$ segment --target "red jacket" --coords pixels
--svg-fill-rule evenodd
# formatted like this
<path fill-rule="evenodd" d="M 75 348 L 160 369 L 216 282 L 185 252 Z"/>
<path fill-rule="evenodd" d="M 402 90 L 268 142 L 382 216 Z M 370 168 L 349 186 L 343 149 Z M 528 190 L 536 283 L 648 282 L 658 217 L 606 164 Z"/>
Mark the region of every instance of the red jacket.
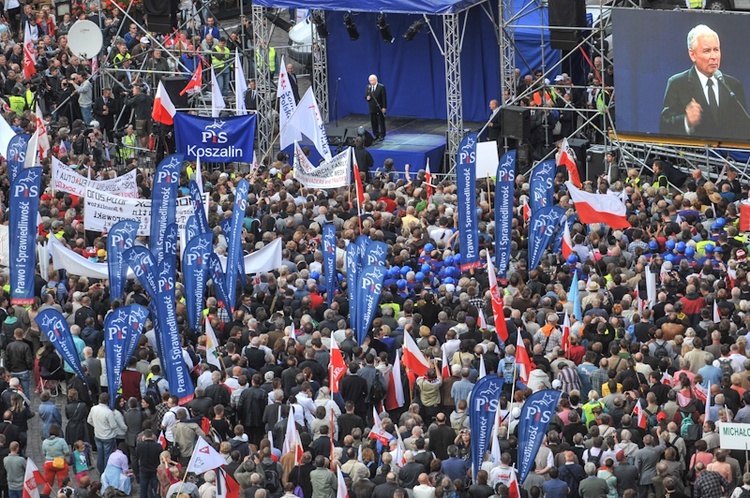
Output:
<path fill-rule="evenodd" d="M 140 388 L 142 375 L 139 371 L 126 369 L 121 373 L 122 387 L 122 397 L 126 400 L 134 397 L 140 401 L 141 399 L 141 393 Z"/>

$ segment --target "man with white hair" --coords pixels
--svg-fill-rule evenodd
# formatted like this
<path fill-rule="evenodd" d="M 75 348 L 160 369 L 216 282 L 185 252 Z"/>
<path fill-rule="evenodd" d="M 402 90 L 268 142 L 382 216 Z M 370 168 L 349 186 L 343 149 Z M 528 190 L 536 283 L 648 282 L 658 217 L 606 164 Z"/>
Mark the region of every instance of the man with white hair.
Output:
<path fill-rule="evenodd" d="M 556 348 L 562 347 L 562 333 L 558 327 L 559 316 L 555 313 L 549 313 L 546 318 L 546 323 L 534 336 L 534 344 L 542 345 L 543 353 L 546 356 L 550 356 Z"/>
<path fill-rule="evenodd" d="M 387 98 L 385 86 L 379 82 L 377 76 L 373 74 L 368 77 L 369 84 L 366 91 L 366 99 L 368 106 L 369 113 L 371 118 L 372 131 L 376 141 L 384 139 L 386 134 L 385 117 L 387 106 Z"/>

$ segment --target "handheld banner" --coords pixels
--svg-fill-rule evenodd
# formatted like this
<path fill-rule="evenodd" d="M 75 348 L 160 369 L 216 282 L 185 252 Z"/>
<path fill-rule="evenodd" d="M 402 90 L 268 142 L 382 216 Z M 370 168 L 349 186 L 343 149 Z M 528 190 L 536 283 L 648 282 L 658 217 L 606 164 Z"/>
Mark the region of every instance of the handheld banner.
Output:
<path fill-rule="evenodd" d="M 240 261 L 244 256 L 242 248 L 242 234 L 243 222 L 247 205 L 247 200 L 249 188 L 248 180 L 242 179 L 235 188 L 235 196 L 231 219 L 230 231 L 227 237 L 228 248 L 227 257 L 227 264 L 225 278 L 225 284 L 228 302 L 228 309 L 234 310 L 235 305 L 238 276 L 240 273 Z"/>
<path fill-rule="evenodd" d="M 193 238 L 188 242 L 182 256 L 182 269 L 189 326 L 194 330 L 198 329 L 203 308 L 206 283 L 208 279 L 208 262 L 213 249 L 212 243 L 213 233 L 204 233 Z"/>
<path fill-rule="evenodd" d="M 346 268 L 347 293 L 349 305 L 349 326 L 354 329 L 356 326 L 356 319 L 357 285 L 359 281 L 358 276 L 358 248 L 356 243 L 349 243 L 346 248 L 346 258 L 345 262 Z"/>
<path fill-rule="evenodd" d="M 55 309 L 49 308 L 40 312 L 35 319 L 40 329 L 48 338 L 62 358 L 72 369 L 87 384 L 85 376 L 83 372 L 79 355 L 73 340 L 72 334 L 65 318 L 60 312 Z"/>
<path fill-rule="evenodd" d="M 472 436 L 471 440 L 472 472 L 475 480 L 479 464 L 484 461 L 484 455 L 489 447 L 493 424 L 504 382 L 504 377 L 496 375 L 486 375 L 477 381 L 469 397 L 469 407 L 470 427 Z"/>
<path fill-rule="evenodd" d="M 388 246 L 385 242 L 379 241 L 371 241 L 367 247 L 363 263 L 364 266 L 377 265 L 385 266 L 385 263 L 387 254 Z"/>
<path fill-rule="evenodd" d="M 383 280 L 386 273 L 386 267 L 379 265 L 370 265 L 363 268 L 359 276 L 359 282 L 357 288 L 357 299 L 356 301 L 358 325 L 356 331 L 359 344 L 363 344 L 368 332 L 378 306 L 381 294 Z"/>
<path fill-rule="evenodd" d="M 542 208 L 548 207 L 553 205 L 554 191 L 554 179 L 556 170 L 556 166 L 554 160 L 547 160 L 537 165 L 532 172 L 530 180 L 530 206 L 532 214 L 536 211 Z"/>
<path fill-rule="evenodd" d="M 53 190 L 65 192 L 80 197 L 84 196 L 87 189 L 91 188 L 99 191 L 111 193 L 121 197 L 134 198 L 138 198 L 138 193 L 137 178 L 138 170 L 135 169 L 121 176 L 111 179 L 98 181 L 86 177 L 78 173 L 72 168 L 59 160 L 53 156 L 51 166 L 52 176 L 50 184 Z"/>
<path fill-rule="evenodd" d="M 225 273 L 222 268 L 221 262 L 215 252 L 210 253 L 208 263 L 209 267 L 209 276 L 213 282 L 219 306 L 224 308 L 232 315 L 234 310 L 229 307 L 229 301 L 225 284 L 226 280 Z"/>
<path fill-rule="evenodd" d="M 365 265 L 365 259 L 367 248 L 371 242 L 369 237 L 365 235 L 361 235 L 356 238 L 357 254 L 357 269 L 359 273 Z"/>
<path fill-rule="evenodd" d="M 456 164 L 457 186 L 459 200 L 458 212 L 461 261 L 460 270 L 464 271 L 481 267 L 477 213 L 476 178 L 476 153 L 477 133 L 470 133 L 463 138 L 459 147 Z"/>
<path fill-rule="evenodd" d="M 555 206 L 547 206 L 532 213 L 529 228 L 529 268 L 534 269 L 538 266 L 542 255 L 548 246 L 559 225 L 561 220 L 565 213 L 563 208 Z"/>
<path fill-rule="evenodd" d="M 323 252 L 326 289 L 326 294 L 327 304 L 330 309 L 332 303 L 336 287 L 336 228 L 332 223 L 326 223 L 323 228 L 322 246 Z"/>
<path fill-rule="evenodd" d="M 309 160 L 305 164 L 301 158 L 302 157 L 306 158 L 295 141 L 295 151 L 297 158 L 295 165 L 304 165 L 295 170 L 294 178 L 307 188 L 324 189 L 338 188 L 350 185 L 351 159 L 350 149 L 348 148 L 328 161 L 318 166 L 311 171 L 306 171 L 309 167 Z"/>
<path fill-rule="evenodd" d="M 237 162 L 252 163 L 256 122 L 256 114 L 242 116 L 223 118 L 201 117 L 179 112 L 174 115 L 174 125 L 176 150 L 190 160 L 195 161 L 198 157 L 203 161 L 220 163 Z"/>
<path fill-rule="evenodd" d="M 513 215 L 515 178 L 516 156 L 516 151 L 512 150 L 504 154 L 497 167 L 494 205 L 495 215 L 495 260 L 499 276 L 505 279 L 509 265 L 511 249 L 511 234 Z"/>
<path fill-rule="evenodd" d="M 127 220 L 123 220 L 114 225 L 107 235 L 106 243 L 108 276 L 110 284 L 110 296 L 114 299 L 118 299 L 122 298 L 127 274 L 128 265 L 124 258 L 124 252 L 132 247 L 135 241 L 138 225 L 137 221 Z"/>
<path fill-rule="evenodd" d="M 7 154 L 6 153 L 9 182 L 11 185 L 24 168 L 26 153 L 30 136 L 27 134 L 17 134 L 12 137 L 8 143 Z"/>
<path fill-rule="evenodd" d="M 206 233 L 210 231 L 205 210 L 203 201 L 204 197 L 201 190 L 195 181 L 191 181 L 189 184 L 189 189 L 194 205 L 196 220 L 200 233 Z"/>
<path fill-rule="evenodd" d="M 191 215 L 188 219 L 185 225 L 185 241 L 192 241 L 196 237 L 206 232 L 201 232 L 198 222 L 198 217 L 195 215 Z M 187 246 L 187 243 L 184 245 Z"/>
<path fill-rule="evenodd" d="M 147 293 L 152 299 L 156 296 L 157 282 L 155 274 L 156 266 L 157 265 L 153 255 L 149 250 L 141 246 L 134 246 L 123 252 L 123 258 L 133 271 L 136 277 Z"/>
<path fill-rule="evenodd" d="M 176 200 L 183 160 L 183 156 L 175 154 L 165 158 L 157 167 L 153 182 L 149 247 L 155 258 L 157 263 L 161 262 L 166 254 L 173 254 L 166 251 L 165 238 L 168 226 L 176 222 Z"/>
<path fill-rule="evenodd" d="M 146 307 L 136 304 L 120 307 L 107 314 L 104 321 L 104 343 L 109 393 L 117 393 L 121 384 L 121 375 L 123 371 L 127 367 L 127 363 L 134 353 L 143 330 L 149 312 Z M 114 408 L 116 396 L 110 396 L 110 408 Z"/>
<path fill-rule="evenodd" d="M 12 185 L 10 191 L 9 218 L 13 241 L 10 245 L 10 263 L 11 305 L 32 305 L 35 297 L 34 286 L 35 268 L 37 259 L 36 252 L 37 221 L 42 171 L 40 166 L 20 170 Z"/>
<path fill-rule="evenodd" d="M 534 459 L 540 448 L 550 422 L 555 413 L 555 409 L 562 393 L 558 390 L 545 389 L 534 393 L 523 403 L 519 424 L 518 464 L 519 468 L 519 483 L 523 484 L 531 469 Z M 472 440 L 474 433 L 472 429 Z"/>

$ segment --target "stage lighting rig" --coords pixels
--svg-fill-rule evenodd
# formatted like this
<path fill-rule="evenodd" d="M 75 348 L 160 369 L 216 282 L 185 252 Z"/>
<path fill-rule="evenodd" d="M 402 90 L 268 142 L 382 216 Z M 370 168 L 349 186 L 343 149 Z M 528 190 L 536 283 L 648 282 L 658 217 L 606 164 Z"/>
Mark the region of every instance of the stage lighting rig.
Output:
<path fill-rule="evenodd" d="M 324 19 L 320 12 L 314 11 L 311 15 L 312 20 L 316 27 L 317 32 L 319 37 L 323 39 L 327 38 L 328 34 Z"/>
<path fill-rule="evenodd" d="M 387 22 L 384 14 L 378 14 L 377 22 L 377 26 L 379 30 L 384 41 L 391 43 L 395 40 L 394 39 Z"/>
<path fill-rule="evenodd" d="M 422 29 L 425 23 L 423 19 L 419 19 L 413 23 L 406 31 L 403 36 L 407 41 L 412 41 L 416 36 Z"/>
<path fill-rule="evenodd" d="M 350 13 L 346 13 L 344 16 L 344 22 L 345 26 L 350 38 L 353 42 L 359 38 L 359 34 L 355 23 L 351 17 Z"/>

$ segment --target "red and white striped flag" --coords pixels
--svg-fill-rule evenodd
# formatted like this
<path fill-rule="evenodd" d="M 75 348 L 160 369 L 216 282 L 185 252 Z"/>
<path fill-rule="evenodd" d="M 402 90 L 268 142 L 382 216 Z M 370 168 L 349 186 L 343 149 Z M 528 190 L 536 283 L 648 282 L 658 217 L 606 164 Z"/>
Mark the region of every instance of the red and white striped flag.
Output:
<path fill-rule="evenodd" d="M 494 267 L 488 251 L 487 254 L 487 267 L 491 298 L 494 318 L 495 330 L 498 337 L 503 343 L 507 342 L 508 338 L 507 324 L 505 320 L 504 307 L 504 301 L 500 292 Z"/>
<path fill-rule="evenodd" d="M 525 222 L 529 222 L 531 215 L 531 211 L 530 206 L 527 200 L 524 200 L 524 202 L 522 206 L 522 215 Z"/>
<path fill-rule="evenodd" d="M 168 445 L 168 441 L 165 436 L 163 429 L 160 433 L 158 440 L 163 449 L 166 449 Z"/>
<path fill-rule="evenodd" d="M 521 498 L 518 480 L 517 479 L 516 470 L 512 468 L 508 488 L 508 494 L 509 498 Z"/>
<path fill-rule="evenodd" d="M 429 156 L 426 161 L 425 178 L 425 187 L 427 192 L 428 198 L 428 202 L 432 196 L 434 191 L 434 187 L 432 185 L 432 174 L 431 176 Z"/>
<path fill-rule="evenodd" d="M 565 353 L 567 354 L 569 351 L 571 346 L 570 341 L 571 328 L 570 324 L 570 320 L 569 316 L 567 312 L 565 312 L 564 320 L 562 330 L 562 345 Z"/>
<path fill-rule="evenodd" d="M 664 372 L 660 382 L 663 384 L 672 387 L 673 383 L 672 381 L 672 377 L 666 372 Z"/>
<path fill-rule="evenodd" d="M 32 37 L 29 23 L 26 21 L 24 29 L 23 54 L 23 67 L 24 79 L 30 80 L 33 75 L 37 73 L 36 64 L 35 42 Z"/>
<path fill-rule="evenodd" d="M 709 392 L 697 383 L 693 385 L 692 391 L 696 398 L 705 403 L 707 403 L 708 397 Z"/>
<path fill-rule="evenodd" d="M 637 401 L 633 409 L 633 415 L 636 419 L 638 427 L 645 430 L 647 427 L 648 421 L 643 409 L 640 404 L 641 403 Z"/>
<path fill-rule="evenodd" d="M 282 448 L 282 453 L 285 454 L 295 450 L 295 464 L 299 466 L 303 454 L 303 450 L 298 430 L 296 426 L 293 406 L 290 405 L 284 441 Z"/>
<path fill-rule="evenodd" d="M 404 406 L 405 402 L 405 399 L 401 374 L 401 364 L 399 351 L 397 349 L 395 358 L 391 372 L 385 399 L 385 406 L 387 410 L 394 410 Z"/>
<path fill-rule="evenodd" d="M 190 79 L 185 88 L 181 91 L 179 95 L 182 96 L 189 92 L 199 92 L 202 87 L 202 64 L 200 60 L 198 60 L 193 74 Z"/>
<path fill-rule="evenodd" d="M 352 150 L 352 162 L 354 175 L 356 195 L 357 199 L 358 207 L 358 213 L 362 214 L 361 213 L 362 207 L 365 201 L 364 195 L 364 191 L 361 178 L 360 172 L 357 161 L 356 156 Z"/>
<path fill-rule="evenodd" d="M 368 438 L 377 440 L 382 444 L 387 446 L 393 437 L 390 433 L 387 432 L 383 429 L 381 420 L 376 410 L 373 406 L 373 426 L 369 433 Z"/>
<path fill-rule="evenodd" d="M 488 329 L 488 325 L 484 315 L 483 310 L 479 307 L 478 312 L 477 325 L 479 329 L 485 330 Z"/>
<path fill-rule="evenodd" d="M 527 350 L 522 339 L 520 329 L 517 333 L 515 361 L 518 368 L 518 377 L 524 385 L 528 383 L 530 373 L 532 369 L 532 363 Z"/>
<path fill-rule="evenodd" d="M 573 253 L 573 247 L 571 235 L 569 229 L 568 223 L 566 221 L 564 224 L 564 228 L 562 242 L 562 255 L 564 260 L 567 261 L 568 257 Z"/>
<path fill-rule="evenodd" d="M 487 375 L 486 366 L 484 358 L 484 355 L 480 355 L 480 358 L 478 379 L 480 379 Z"/>
<path fill-rule="evenodd" d="M 337 489 L 336 498 L 349 498 L 349 496 L 344 477 L 339 465 L 337 468 Z"/>
<path fill-rule="evenodd" d="M 340 349 L 337 344 L 333 336 L 331 336 L 330 367 L 329 368 L 331 393 L 339 393 L 339 383 L 341 378 L 345 375 L 347 367 Z"/>
<path fill-rule="evenodd" d="M 581 182 L 577 164 L 575 151 L 570 146 L 566 138 L 564 138 L 561 147 L 558 164 L 566 167 L 569 175 L 569 179 L 575 186 L 580 188 Z"/>
<path fill-rule="evenodd" d="M 403 362 L 407 369 L 410 370 L 418 377 L 426 375 L 429 368 L 429 364 L 424 355 L 408 332 L 404 333 L 403 346 Z"/>
<path fill-rule="evenodd" d="M 43 475 L 35 464 L 31 458 L 27 458 L 23 486 L 23 498 L 40 498 L 40 492 L 38 488 L 40 486 L 44 486 L 46 482 Z"/>
<path fill-rule="evenodd" d="M 443 379 L 450 377 L 451 373 L 451 367 L 449 363 L 448 363 L 446 351 L 443 347 L 442 352 L 442 375 Z"/>
<path fill-rule="evenodd" d="M 718 324 L 721 320 L 721 315 L 719 310 L 717 301 L 715 300 L 714 299 L 713 308 L 713 321 Z"/>

